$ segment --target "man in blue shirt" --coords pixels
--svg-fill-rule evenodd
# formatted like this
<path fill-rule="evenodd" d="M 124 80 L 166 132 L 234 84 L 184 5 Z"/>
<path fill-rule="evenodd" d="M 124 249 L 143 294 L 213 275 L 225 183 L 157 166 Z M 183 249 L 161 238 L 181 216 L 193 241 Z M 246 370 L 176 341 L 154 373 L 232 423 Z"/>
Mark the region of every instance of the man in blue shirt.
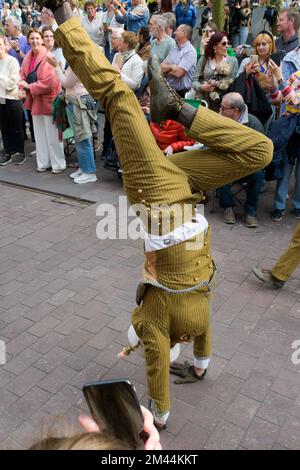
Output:
<path fill-rule="evenodd" d="M 14 57 L 18 60 L 19 64 L 21 65 L 24 57 L 30 49 L 26 36 L 23 35 L 21 31 L 21 23 L 15 16 L 11 16 L 6 19 L 5 28 L 9 38 L 9 42 L 12 48 L 8 52 L 8 54 Z"/>
<path fill-rule="evenodd" d="M 171 50 L 165 60 L 161 64 L 161 71 L 166 77 L 168 84 L 183 98 L 185 94 L 191 87 L 192 79 L 194 74 L 197 61 L 197 54 L 195 49 L 190 42 L 190 38 L 192 33 L 192 27 L 182 23 L 175 31 L 175 38 L 177 47 Z"/>

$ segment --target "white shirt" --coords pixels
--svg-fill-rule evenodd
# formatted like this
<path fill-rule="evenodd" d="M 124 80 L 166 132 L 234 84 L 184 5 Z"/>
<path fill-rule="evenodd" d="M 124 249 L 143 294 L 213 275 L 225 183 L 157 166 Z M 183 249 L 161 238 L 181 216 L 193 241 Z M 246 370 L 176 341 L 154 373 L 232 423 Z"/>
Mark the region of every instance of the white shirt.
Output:
<path fill-rule="evenodd" d="M 175 230 L 163 236 L 156 235 L 152 235 L 146 232 L 144 234 L 145 252 L 148 252 L 160 250 L 190 239 L 198 235 L 207 231 L 208 227 L 208 223 L 205 217 L 196 211 L 196 217 L 195 215 L 196 222 L 189 221 L 176 228 Z"/>
<path fill-rule="evenodd" d="M 101 46 L 102 46 L 103 40 L 103 33 L 102 29 L 103 23 L 103 13 L 101 10 L 100 12 L 96 12 L 96 16 L 94 17 L 92 21 L 89 20 L 87 15 L 83 16 L 82 23 L 83 26 L 86 31 L 92 40 L 92 41 Z"/>

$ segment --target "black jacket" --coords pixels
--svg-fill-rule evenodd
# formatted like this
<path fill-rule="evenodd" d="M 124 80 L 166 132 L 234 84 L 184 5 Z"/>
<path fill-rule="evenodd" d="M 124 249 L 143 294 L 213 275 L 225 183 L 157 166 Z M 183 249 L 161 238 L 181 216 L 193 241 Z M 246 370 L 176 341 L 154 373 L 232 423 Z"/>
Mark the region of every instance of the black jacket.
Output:
<path fill-rule="evenodd" d="M 227 91 L 227 93 L 232 92 L 238 92 L 243 97 L 245 104 L 247 104 L 249 113 L 250 113 L 257 117 L 262 124 L 264 125 L 273 112 L 264 92 L 257 81 L 253 75 L 247 78 L 245 71 L 239 75 L 236 79 L 230 86 Z"/>
<path fill-rule="evenodd" d="M 266 169 L 266 180 L 282 179 L 282 167 L 285 161 L 295 165 L 295 159 L 300 157 L 300 115 L 298 112 L 297 114 L 293 114 L 287 117 L 284 116 L 274 121 L 270 126 L 268 130 L 267 135 L 272 141 L 274 145 L 274 152 L 273 159 Z"/>

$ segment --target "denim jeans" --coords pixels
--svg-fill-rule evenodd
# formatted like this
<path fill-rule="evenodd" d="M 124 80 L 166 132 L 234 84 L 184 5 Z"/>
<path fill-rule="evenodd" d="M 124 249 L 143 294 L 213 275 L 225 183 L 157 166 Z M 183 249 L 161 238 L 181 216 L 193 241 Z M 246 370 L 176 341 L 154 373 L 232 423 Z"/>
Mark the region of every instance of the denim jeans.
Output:
<path fill-rule="evenodd" d="M 292 204 L 295 209 L 300 209 L 300 158 L 296 158 L 296 165 L 292 165 L 288 163 L 284 163 L 283 168 L 283 178 L 277 182 L 274 203 L 274 208 L 277 209 L 284 210 L 286 206 L 286 198 L 288 193 L 289 185 L 290 178 L 294 168 L 295 168 L 295 184 L 293 193 L 292 198 Z"/>
<path fill-rule="evenodd" d="M 258 203 L 260 194 L 264 180 L 264 170 L 260 170 L 250 175 L 244 179 L 246 182 L 246 200 L 244 208 L 246 214 L 252 216 L 256 216 Z M 223 208 L 234 207 L 235 205 L 234 195 L 232 193 L 231 188 L 231 184 L 228 184 L 219 189 L 220 206 Z"/>
<path fill-rule="evenodd" d="M 87 174 L 92 174 L 96 172 L 96 168 L 94 156 L 92 136 L 83 140 L 77 143 L 75 137 L 76 153 L 80 169 Z M 68 102 L 68 108 L 70 112 L 73 112 L 73 104 Z"/>
<path fill-rule="evenodd" d="M 237 47 L 240 45 L 242 45 L 246 44 L 249 32 L 247 27 L 242 25 L 238 34 L 234 34 L 232 40 L 232 47 L 236 48 Z"/>

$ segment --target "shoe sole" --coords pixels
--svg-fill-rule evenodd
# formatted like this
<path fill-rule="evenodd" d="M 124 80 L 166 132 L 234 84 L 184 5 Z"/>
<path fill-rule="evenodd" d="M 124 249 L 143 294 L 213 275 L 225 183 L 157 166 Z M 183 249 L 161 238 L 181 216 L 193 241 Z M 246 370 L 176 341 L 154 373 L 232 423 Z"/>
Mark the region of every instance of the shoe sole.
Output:
<path fill-rule="evenodd" d="M 61 173 L 67 169 L 65 167 L 64 169 L 57 171 L 53 170 L 55 171 L 52 170 L 52 174 L 57 174 Z"/>
<path fill-rule="evenodd" d="M 52 168 L 40 168 L 42 169 L 37 169 L 37 172 L 41 173 L 39 172 L 44 172 L 51 169 Z"/>
<path fill-rule="evenodd" d="M 97 179 L 92 181 L 79 181 L 79 182 L 74 179 L 75 180 L 73 180 L 75 184 L 81 184 L 92 183 L 97 182 Z"/>
<path fill-rule="evenodd" d="M 257 224 L 246 224 L 248 223 L 245 224 L 247 228 L 258 228 L 259 225 Z"/>
<path fill-rule="evenodd" d="M 21 162 L 12 162 L 16 165 L 21 165 L 26 162 L 26 159 L 25 159 Z"/>
<path fill-rule="evenodd" d="M 224 223 L 229 225 L 233 225 L 236 224 L 236 221 L 230 221 L 224 220 Z"/>
<path fill-rule="evenodd" d="M 4 166 L 13 161 L 11 159 L 6 162 L 2 163 L 0 163 L 0 166 Z"/>

